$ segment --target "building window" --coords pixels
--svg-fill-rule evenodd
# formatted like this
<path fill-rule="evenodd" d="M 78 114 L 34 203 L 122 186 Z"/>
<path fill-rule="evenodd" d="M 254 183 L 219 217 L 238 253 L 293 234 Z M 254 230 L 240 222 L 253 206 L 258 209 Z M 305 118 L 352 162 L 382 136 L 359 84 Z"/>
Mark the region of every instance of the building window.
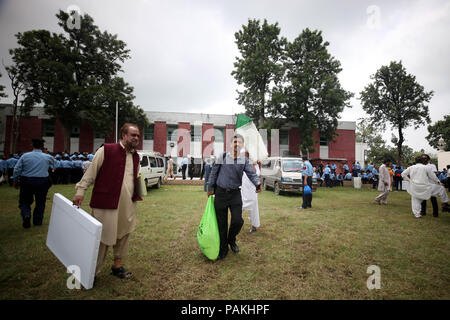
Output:
<path fill-rule="evenodd" d="M 282 145 L 289 145 L 289 131 L 285 130 L 280 130 L 279 133 L 279 144 Z"/>
<path fill-rule="evenodd" d="M 195 142 L 201 141 L 202 131 L 202 127 L 200 126 L 191 126 L 191 142 L 197 141 Z"/>
<path fill-rule="evenodd" d="M 144 140 L 153 140 L 154 138 L 154 124 L 150 124 L 150 126 L 144 128 Z"/>
<path fill-rule="evenodd" d="M 173 141 L 177 142 L 178 138 L 178 134 L 177 136 L 176 132 L 179 126 L 175 125 L 167 125 L 167 140 L 169 141 Z"/>
<path fill-rule="evenodd" d="M 326 138 L 322 137 L 320 137 L 320 146 L 328 146 L 328 140 Z"/>
<path fill-rule="evenodd" d="M 219 127 L 215 127 L 217 128 L 214 128 L 214 142 L 224 142 L 224 128 Z"/>
<path fill-rule="evenodd" d="M 42 136 L 45 137 L 54 137 L 55 125 L 55 120 L 49 119 L 43 119 L 42 122 L 42 130 L 43 128 Z"/>
<path fill-rule="evenodd" d="M 72 125 L 71 138 L 79 138 L 80 134 L 80 126 L 78 125 Z"/>

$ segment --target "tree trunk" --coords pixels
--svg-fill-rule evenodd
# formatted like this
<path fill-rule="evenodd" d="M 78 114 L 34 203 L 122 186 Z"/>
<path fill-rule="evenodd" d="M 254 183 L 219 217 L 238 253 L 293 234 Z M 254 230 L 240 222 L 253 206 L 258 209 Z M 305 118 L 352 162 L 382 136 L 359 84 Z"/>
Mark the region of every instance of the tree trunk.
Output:
<path fill-rule="evenodd" d="M 403 152 L 402 151 L 402 145 L 404 141 L 404 137 L 402 131 L 402 127 L 399 127 L 398 134 L 399 132 L 399 137 L 397 146 L 398 152 L 398 163 L 402 163 Z"/>
<path fill-rule="evenodd" d="M 62 121 L 62 123 L 64 130 L 64 152 L 66 152 L 70 155 L 70 151 L 71 142 L 70 144 L 71 136 L 71 124 L 69 123 L 63 123 Z"/>
<path fill-rule="evenodd" d="M 15 97 L 13 105 L 13 112 L 11 128 L 10 141 L 10 148 L 9 152 L 10 154 L 14 154 L 15 153 L 17 137 L 18 137 L 18 131 L 15 124 L 16 124 L 17 111 L 17 107 L 18 97 Z"/>

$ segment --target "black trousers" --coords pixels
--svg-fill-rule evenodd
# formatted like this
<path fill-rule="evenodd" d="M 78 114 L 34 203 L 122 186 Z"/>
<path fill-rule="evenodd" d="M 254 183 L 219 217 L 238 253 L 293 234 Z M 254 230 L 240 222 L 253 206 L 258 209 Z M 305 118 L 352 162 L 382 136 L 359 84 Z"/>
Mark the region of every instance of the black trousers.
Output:
<path fill-rule="evenodd" d="M 186 178 L 186 174 L 187 164 L 183 164 L 185 165 L 182 165 L 182 179 L 185 180 Z"/>
<path fill-rule="evenodd" d="M 236 237 L 239 233 L 244 223 L 242 216 L 242 201 L 240 189 L 229 192 L 219 187 L 216 187 L 214 203 L 220 237 L 220 250 L 219 255 L 225 255 L 228 251 L 228 243 L 236 243 Z M 228 208 L 231 212 L 231 220 L 229 230 L 228 227 Z"/>
<path fill-rule="evenodd" d="M 402 188 L 402 177 L 398 177 L 394 176 L 393 178 L 394 186 L 397 191 L 400 190 L 401 192 Z"/>
<path fill-rule="evenodd" d="M 22 218 L 31 218 L 31 205 L 35 199 L 36 204 L 33 213 L 33 225 L 42 225 L 43 218 L 45 209 L 46 198 L 48 191 L 50 187 L 50 181 L 48 177 L 44 178 L 22 177 L 21 176 L 20 182 L 19 207 L 21 211 Z"/>
<path fill-rule="evenodd" d="M 303 201 L 302 206 L 305 210 L 307 208 L 311 208 L 312 198 L 312 194 L 305 194 L 303 191 L 302 195 Z M 312 177 L 308 176 L 307 179 L 307 184 L 312 190 Z M 304 182 L 303 184 L 303 188 L 305 186 Z"/>
<path fill-rule="evenodd" d="M 430 199 L 432 204 L 433 210 L 433 215 L 434 217 L 438 217 L 438 207 L 437 198 L 432 196 Z M 421 204 L 421 215 L 424 216 L 426 215 L 426 204 L 427 200 L 423 200 Z"/>
<path fill-rule="evenodd" d="M 332 187 L 331 182 L 330 176 L 329 174 L 325 174 L 325 179 L 326 187 L 330 187 L 330 188 Z"/>

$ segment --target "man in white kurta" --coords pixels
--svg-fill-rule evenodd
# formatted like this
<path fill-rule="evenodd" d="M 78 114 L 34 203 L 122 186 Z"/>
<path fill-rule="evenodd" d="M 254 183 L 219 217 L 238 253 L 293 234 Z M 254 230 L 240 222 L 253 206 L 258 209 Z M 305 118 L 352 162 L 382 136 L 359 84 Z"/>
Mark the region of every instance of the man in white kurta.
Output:
<path fill-rule="evenodd" d="M 136 140 L 136 136 L 131 137 L 132 134 L 137 134 L 137 144 L 139 137 L 139 130 L 129 126 L 127 133 L 122 135 L 121 147 L 126 150 L 126 160 L 123 180 L 117 209 L 104 209 L 92 208 L 92 215 L 103 225 L 98 257 L 97 262 L 96 274 L 99 273 L 109 246 L 113 246 L 114 256 L 114 264 L 113 268 L 117 270 L 121 268 L 121 260 L 127 256 L 128 248 L 128 240 L 130 233 L 135 230 L 136 222 L 136 202 L 132 201 L 134 189 L 133 162 L 133 147 L 137 147 Z M 76 185 L 76 194 L 74 200 L 74 204 L 80 206 L 85 193 L 89 186 L 94 183 L 101 167 L 104 161 L 104 146 L 98 149 L 92 162 L 80 181 Z M 125 271 L 122 278 L 131 278 L 131 273 Z"/>
<path fill-rule="evenodd" d="M 412 212 L 416 218 L 421 218 L 421 201 L 430 199 L 431 196 L 439 196 L 441 201 L 445 205 L 449 200 L 445 189 L 441 185 L 435 174 L 422 162 L 427 160 L 421 157 L 416 165 L 411 166 L 402 172 L 402 178 L 407 181 L 409 181 L 407 191 L 411 196 Z M 435 183 L 430 183 L 431 180 Z"/>
<path fill-rule="evenodd" d="M 375 198 L 375 200 L 378 204 L 382 204 L 386 205 L 387 203 L 387 198 L 390 192 L 391 180 L 389 172 L 388 167 L 390 163 L 390 160 L 386 159 L 380 167 L 379 170 L 379 176 L 378 191 L 382 192 L 380 195 Z"/>
<path fill-rule="evenodd" d="M 256 188 L 255 186 L 244 172 L 242 179 L 241 194 L 242 202 L 243 208 L 242 206 L 242 211 L 249 210 L 249 216 L 248 216 L 251 226 L 250 233 L 256 232 L 256 231 L 260 226 L 260 222 L 258 202 L 258 195 L 256 192 Z M 260 176 L 260 172 L 258 164 L 255 164 L 251 166 L 254 168 L 255 172 L 258 177 Z M 249 152 L 244 151 L 246 157 L 249 158 Z"/>

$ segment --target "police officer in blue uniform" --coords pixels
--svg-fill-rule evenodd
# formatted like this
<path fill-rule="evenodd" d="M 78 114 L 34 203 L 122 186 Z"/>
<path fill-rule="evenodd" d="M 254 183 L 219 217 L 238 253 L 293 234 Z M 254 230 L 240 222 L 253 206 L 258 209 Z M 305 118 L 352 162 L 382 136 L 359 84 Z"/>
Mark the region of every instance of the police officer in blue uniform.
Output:
<path fill-rule="evenodd" d="M 304 162 L 304 167 L 302 171 L 303 188 L 307 185 L 312 189 L 312 177 L 314 172 L 311 164 L 305 155 L 303 158 Z M 296 208 L 299 209 L 304 209 L 311 208 L 312 196 L 312 194 L 306 194 L 303 191 L 302 196 L 303 202 L 301 207 Z"/>
<path fill-rule="evenodd" d="M 44 140 L 40 139 L 32 139 L 33 151 L 23 154 L 15 166 L 13 173 L 14 185 L 17 189 L 20 183 L 19 206 L 23 221 L 23 227 L 28 228 L 32 225 L 30 224 L 31 216 L 31 206 L 34 197 L 36 204 L 33 213 L 33 223 L 36 227 L 42 225 L 45 207 L 47 192 L 51 185 L 49 177 L 49 167 L 55 164 L 55 159 L 50 155 L 42 152 L 44 145 Z"/>
<path fill-rule="evenodd" d="M 257 188 L 256 193 L 261 192 L 261 183 L 249 161 L 250 160 L 240 153 L 244 143 L 244 139 L 241 135 L 237 134 L 232 137 L 232 152 L 219 155 L 211 170 L 208 185 L 208 197 L 215 193 L 214 207 L 215 207 L 220 237 L 220 243 L 219 260 L 224 259 L 228 252 L 228 244 L 234 253 L 240 252 L 236 242 L 236 237 L 239 233 L 244 223 L 242 216 L 242 201 L 240 188 L 242 184 L 243 171 Z M 231 223 L 228 231 L 228 208 L 231 212 Z"/>

